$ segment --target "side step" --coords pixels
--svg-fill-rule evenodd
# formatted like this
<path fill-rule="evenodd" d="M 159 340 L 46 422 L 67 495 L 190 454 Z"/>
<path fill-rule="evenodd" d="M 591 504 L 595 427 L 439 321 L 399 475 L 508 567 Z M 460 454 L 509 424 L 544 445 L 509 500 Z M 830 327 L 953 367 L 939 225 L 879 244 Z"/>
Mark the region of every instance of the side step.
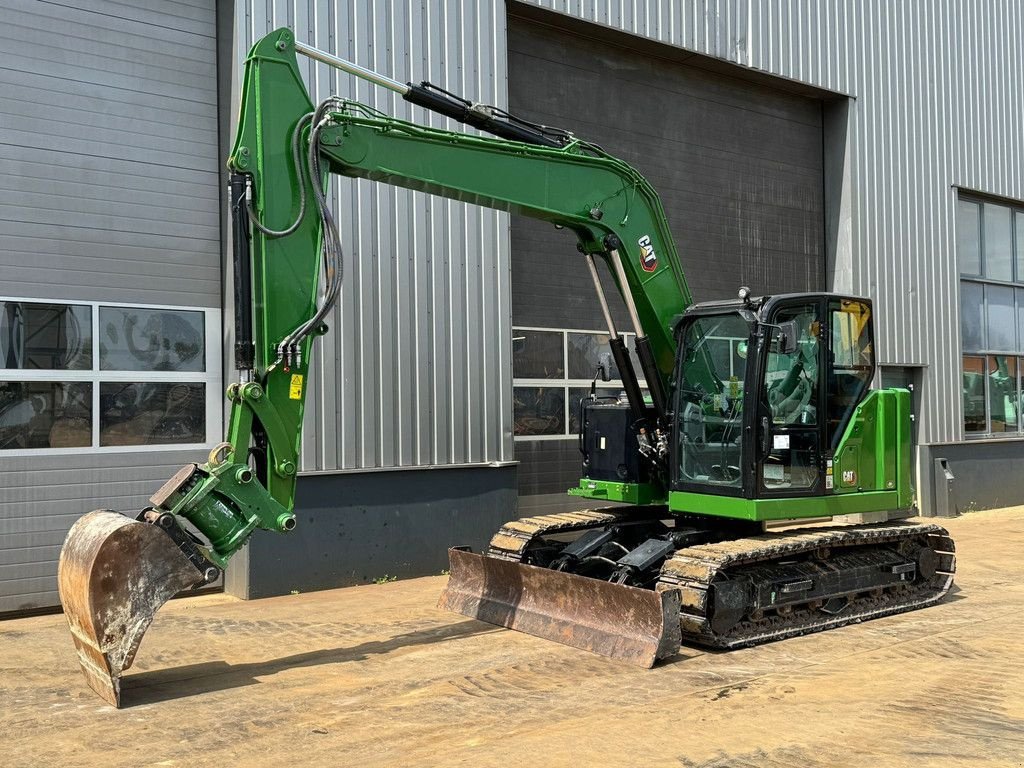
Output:
<path fill-rule="evenodd" d="M 497 558 L 484 556 L 454 548 L 449 550 L 450 568 L 449 581 L 439 601 L 439 607 L 473 618 L 648 668 L 658 660 L 676 655 L 681 645 L 679 590 L 655 591 L 631 587 Z"/>

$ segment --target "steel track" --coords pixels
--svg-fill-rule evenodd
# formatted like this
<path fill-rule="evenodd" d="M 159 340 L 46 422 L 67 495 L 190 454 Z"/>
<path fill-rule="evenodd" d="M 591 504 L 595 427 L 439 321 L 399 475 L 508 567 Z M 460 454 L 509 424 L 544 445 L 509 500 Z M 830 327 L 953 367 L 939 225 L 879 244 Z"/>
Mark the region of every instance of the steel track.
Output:
<path fill-rule="evenodd" d="M 955 569 L 955 547 L 946 530 L 935 524 L 889 523 L 875 525 L 804 528 L 681 548 L 665 561 L 655 588 L 659 591 L 678 590 L 681 598 L 680 622 L 683 641 L 707 647 L 731 649 L 797 636 L 924 607 L 940 600 L 952 586 Z M 850 602 L 839 614 L 831 615 L 807 606 L 795 606 L 788 613 L 772 612 L 757 620 L 746 619 L 722 634 L 711 630 L 709 593 L 715 581 L 727 578 L 733 569 L 760 563 L 769 565 L 827 549 L 834 550 L 852 547 L 889 546 L 921 537 L 939 554 L 938 568 L 931 577 L 914 583 L 850 596 Z M 619 507 L 538 516 L 511 521 L 503 526 L 491 540 L 488 556 L 523 563 L 532 545 L 543 537 L 605 527 L 614 523 L 653 521 L 666 518 L 663 508 Z"/>

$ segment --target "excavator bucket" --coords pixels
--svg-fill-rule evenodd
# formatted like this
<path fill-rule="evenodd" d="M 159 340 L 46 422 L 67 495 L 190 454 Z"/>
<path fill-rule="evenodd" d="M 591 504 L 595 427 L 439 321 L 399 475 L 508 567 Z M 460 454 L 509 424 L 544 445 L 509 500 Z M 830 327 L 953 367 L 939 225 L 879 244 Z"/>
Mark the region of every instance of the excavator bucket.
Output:
<path fill-rule="evenodd" d="M 450 573 L 448 583 L 439 601 L 439 607 L 476 619 L 649 668 L 659 659 L 670 657 L 678 652 L 681 643 L 679 591 L 675 590 L 660 592 L 636 588 L 492 557 L 483 556 L 459 549 L 449 549 Z"/>
<path fill-rule="evenodd" d="M 117 512 L 98 510 L 83 516 L 71 528 L 61 551 L 58 569 L 59 595 L 70 627 L 82 670 L 88 683 L 102 698 L 115 707 L 120 707 L 120 680 L 122 672 L 130 667 L 144 635 L 159 608 L 177 593 L 203 582 L 204 577 L 166 533 L 156 526 L 134 520 Z"/>

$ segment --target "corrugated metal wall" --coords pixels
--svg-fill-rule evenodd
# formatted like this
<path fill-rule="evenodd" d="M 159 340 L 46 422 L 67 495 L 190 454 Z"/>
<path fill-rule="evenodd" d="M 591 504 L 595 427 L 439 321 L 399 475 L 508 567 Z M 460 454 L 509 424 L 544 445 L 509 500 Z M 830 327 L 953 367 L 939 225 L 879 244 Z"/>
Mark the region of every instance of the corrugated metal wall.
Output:
<path fill-rule="evenodd" d="M 99 0 L 65 0 L 59 4 L 20 0 L 0 0 L 5 39 L 0 55 L 0 295 L 30 298 L 110 301 L 220 307 L 221 298 L 214 0 L 138 4 Z M 0 454 L 0 612 L 56 605 L 56 563 L 63 537 L 76 518 L 93 508 L 136 509 L 181 465 L 197 457 L 186 451 L 141 452 L 15 457 Z"/>
<path fill-rule="evenodd" d="M 508 215 L 366 181 L 334 179 L 333 189 L 346 256 L 344 289 L 328 335 L 316 346 L 301 467 L 306 471 L 507 461 L 511 459 L 510 325 Z M 483 103 L 506 103 L 505 14 L 502 3 L 372 2 L 345 3 L 334 0 L 256 2 L 249 0 L 236 6 L 236 33 L 240 57 L 253 41 L 278 26 L 293 26 L 297 39 L 400 80 L 427 80 Z M 392 115 L 441 127 L 456 127 L 384 90 L 299 56 L 313 100 L 335 94 L 359 100 Z"/>
<path fill-rule="evenodd" d="M 214 0 L 163 3 L 149 11 L 111 0 L 69 0 L 60 4 L 21 0 L 0 0 L 0 16 L 8 33 L 0 57 L 0 295 L 219 307 L 221 303 Z"/>
<path fill-rule="evenodd" d="M 962 440 L 960 388 L 960 344 L 954 228 L 954 186 L 1024 200 L 1024 69 L 1024 8 L 1020 3 L 943 0 L 916 2 L 821 0 L 690 0 L 528 0 L 535 5 L 854 97 L 847 134 L 852 192 L 850 230 L 842 234 L 852 255 L 852 285 L 835 285 L 871 296 L 876 302 L 880 362 L 884 364 L 927 364 L 919 438 L 924 443 Z"/>

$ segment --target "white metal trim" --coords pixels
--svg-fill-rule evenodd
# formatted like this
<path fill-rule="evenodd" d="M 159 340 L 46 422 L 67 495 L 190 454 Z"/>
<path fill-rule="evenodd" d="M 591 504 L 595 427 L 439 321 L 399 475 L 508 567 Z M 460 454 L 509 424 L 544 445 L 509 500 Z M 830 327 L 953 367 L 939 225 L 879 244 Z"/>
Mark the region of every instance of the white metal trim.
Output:
<path fill-rule="evenodd" d="M 140 303 L 55 299 L 0 296 L 0 302 L 89 306 L 92 326 L 92 368 L 88 370 L 72 370 L 50 369 L 42 370 L 0 369 L 0 382 L 86 382 L 92 384 L 92 445 L 80 447 L 0 450 L 0 458 L 14 458 L 105 453 L 132 453 L 207 450 L 219 442 L 223 431 L 223 374 L 221 362 L 222 354 L 222 312 L 220 308 Z M 205 427 L 206 443 L 112 446 L 100 446 L 100 384 L 105 382 L 197 383 L 205 385 L 206 410 Z M 99 332 L 99 313 L 101 307 L 128 308 L 199 312 L 204 315 L 205 371 L 187 372 L 131 371 L 109 371 L 100 369 Z"/>

